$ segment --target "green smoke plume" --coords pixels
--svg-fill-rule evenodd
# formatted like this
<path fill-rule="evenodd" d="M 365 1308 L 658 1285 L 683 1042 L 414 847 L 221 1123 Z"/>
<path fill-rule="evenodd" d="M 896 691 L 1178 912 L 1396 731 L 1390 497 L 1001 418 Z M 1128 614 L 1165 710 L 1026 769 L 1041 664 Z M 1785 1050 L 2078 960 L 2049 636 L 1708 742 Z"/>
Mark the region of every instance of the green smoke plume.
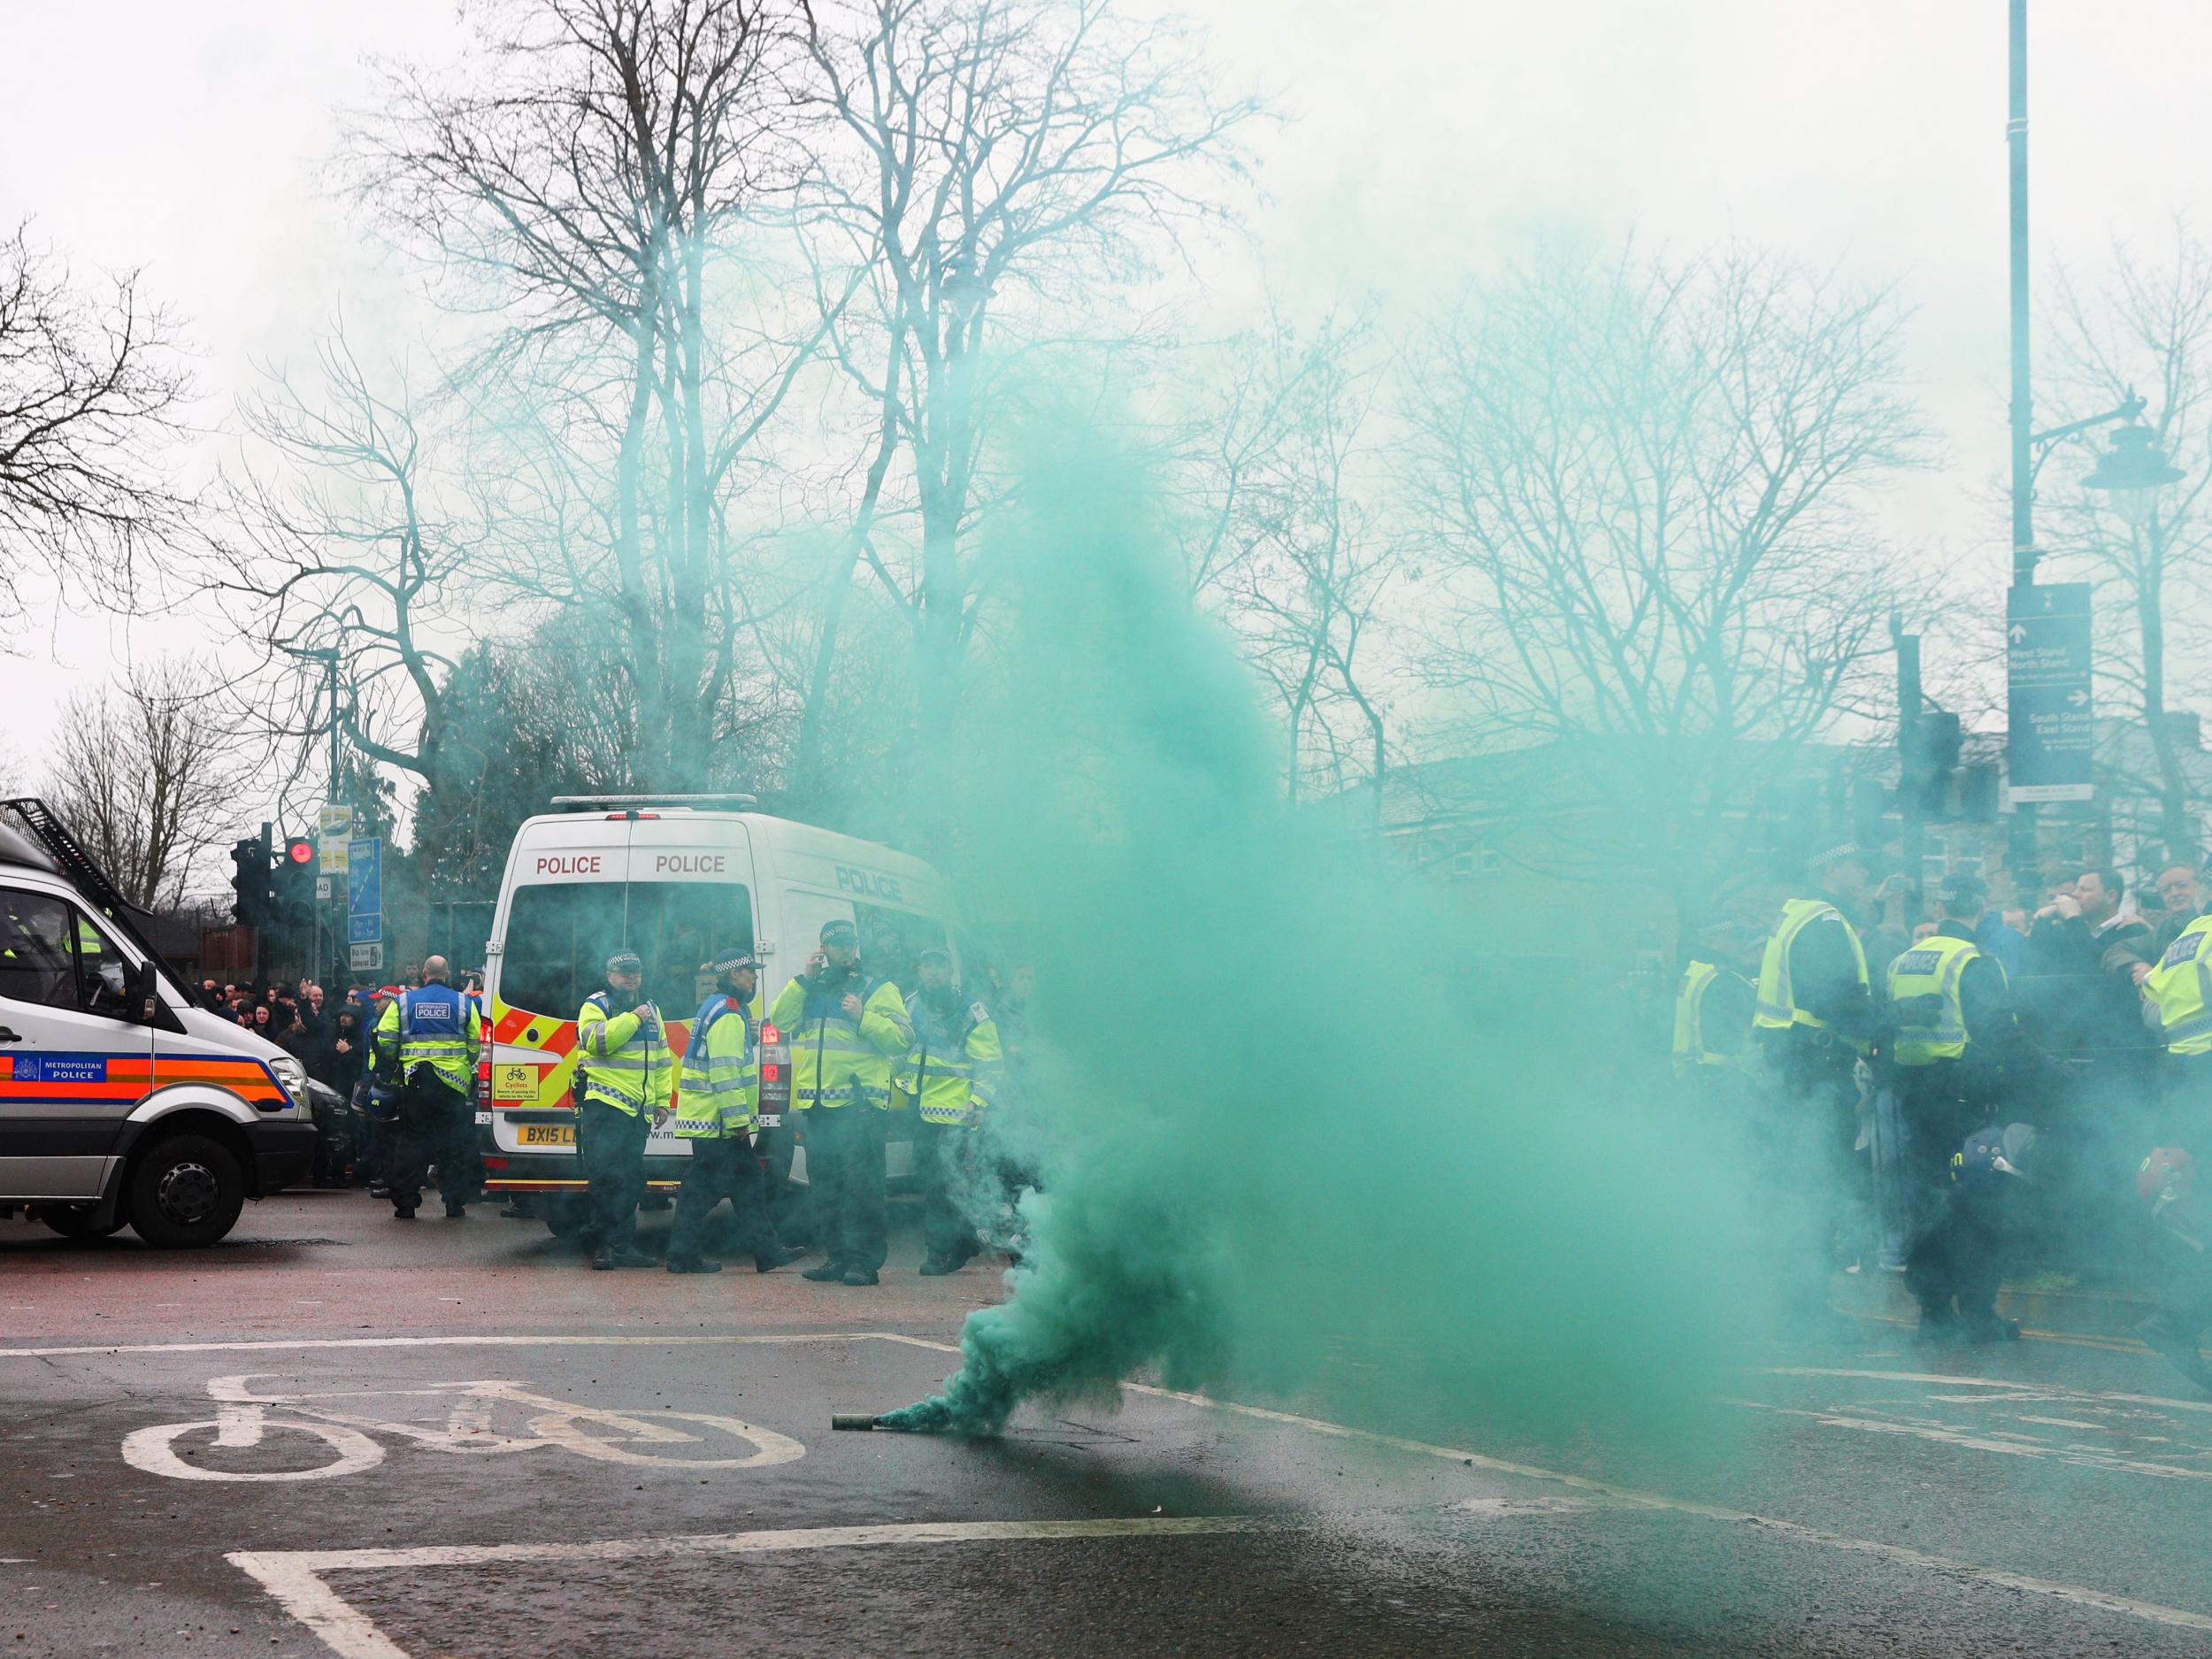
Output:
<path fill-rule="evenodd" d="M 943 1394 L 883 1417 L 886 1427 L 995 1432 L 1025 1399 L 1111 1396 L 1118 1380 L 1150 1367 L 1174 1388 L 1325 1397 L 1375 1420 L 1420 1406 L 1542 1433 L 1592 1421 L 1681 1423 L 1744 1333 L 1740 1187 L 1657 1102 L 1608 1093 L 1600 996 L 1571 981 L 1538 990 L 1477 959 L 1413 883 L 1384 875 L 1362 816 L 1285 809 L 1268 732 L 1232 643 L 1187 602 L 1139 468 L 1094 463 L 1095 434 L 1061 431 L 1026 472 L 1021 517 L 986 554 L 1011 597 L 964 710 L 951 864 L 974 910 L 1025 918 L 1038 972 L 1036 1061 L 1024 1104 L 993 1129 L 1041 1164 L 1044 1188 L 1024 1205 L 1032 1239 L 1006 1302 L 972 1314 Z M 1528 950 L 1544 955 L 1543 918 L 1528 917 Z"/>

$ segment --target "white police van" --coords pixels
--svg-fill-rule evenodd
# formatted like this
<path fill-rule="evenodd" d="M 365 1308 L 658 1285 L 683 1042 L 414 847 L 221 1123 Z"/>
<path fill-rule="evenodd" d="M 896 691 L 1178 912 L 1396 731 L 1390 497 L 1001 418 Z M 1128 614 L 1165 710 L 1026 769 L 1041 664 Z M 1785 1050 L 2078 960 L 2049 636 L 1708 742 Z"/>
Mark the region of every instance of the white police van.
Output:
<path fill-rule="evenodd" d="M 303 1067 L 273 1043 L 193 1004 L 184 987 L 164 965 L 111 885 L 41 801 L 0 801 L 21 830 L 0 823 L 0 1210 L 25 1212 L 65 1237 L 102 1237 L 127 1225 L 148 1243 L 169 1248 L 210 1246 L 229 1233 L 246 1200 L 297 1182 L 308 1172 L 316 1142 Z"/>
<path fill-rule="evenodd" d="M 760 957 L 763 1011 L 792 977 L 803 973 L 824 925 L 833 918 L 852 922 L 860 934 L 864 971 L 912 992 L 914 959 L 926 948 L 956 950 L 950 891 L 931 865 L 882 846 L 753 810 L 749 795 L 560 797 L 561 810 L 526 819 L 511 847 L 486 950 L 484 1038 L 477 1114 L 487 1191 L 523 1196 L 557 1234 L 579 1231 L 586 1220 L 572 1087 L 577 1059 L 575 1019 L 584 1000 L 601 987 L 604 959 L 620 948 L 637 951 L 644 964 L 643 996 L 660 1007 L 678 1050 L 714 979 L 703 964 L 723 945 L 750 946 Z M 779 1119 L 764 1139 L 773 1169 L 803 1181 L 803 1114 L 795 1123 L 775 1110 L 788 1095 L 788 1067 L 772 1048 L 764 1056 L 763 1117 Z M 663 1193 L 680 1184 L 690 1151 L 666 1121 L 648 1140 L 648 1183 Z M 888 1163 L 895 1181 L 911 1177 L 911 1126 L 895 1112 Z"/>

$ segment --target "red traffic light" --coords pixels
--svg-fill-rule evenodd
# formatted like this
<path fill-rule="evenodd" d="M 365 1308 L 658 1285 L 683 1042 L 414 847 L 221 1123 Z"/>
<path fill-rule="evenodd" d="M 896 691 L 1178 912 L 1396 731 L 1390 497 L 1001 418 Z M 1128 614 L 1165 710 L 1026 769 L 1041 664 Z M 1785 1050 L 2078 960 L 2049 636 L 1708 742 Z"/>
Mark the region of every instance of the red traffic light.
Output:
<path fill-rule="evenodd" d="M 317 855 L 315 844 L 311 839 L 305 837 L 294 837 L 288 841 L 286 848 L 286 857 L 293 865 L 304 865 L 313 861 Z"/>

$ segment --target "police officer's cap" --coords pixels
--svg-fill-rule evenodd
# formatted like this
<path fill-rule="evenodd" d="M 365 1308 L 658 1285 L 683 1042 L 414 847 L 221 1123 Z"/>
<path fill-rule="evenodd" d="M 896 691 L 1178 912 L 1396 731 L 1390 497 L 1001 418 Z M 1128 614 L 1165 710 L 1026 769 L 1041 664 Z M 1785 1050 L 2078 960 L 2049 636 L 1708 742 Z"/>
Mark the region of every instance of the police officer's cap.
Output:
<path fill-rule="evenodd" d="M 832 944 L 848 945 L 857 943 L 857 933 L 853 922 L 841 918 L 833 918 L 823 925 L 819 933 L 819 942 L 826 945 Z"/>
<path fill-rule="evenodd" d="M 1938 885 L 1937 895 L 1939 902 L 1947 907 L 1962 908 L 1986 903 L 1987 887 L 1981 878 L 1969 872 L 1961 871 L 1946 875 Z"/>
<path fill-rule="evenodd" d="M 710 967 L 718 974 L 730 974 L 743 969 L 758 970 L 761 964 L 749 949 L 732 946 L 725 948 L 716 953 L 710 962 Z"/>
<path fill-rule="evenodd" d="M 625 949 L 615 951 L 607 957 L 605 964 L 606 972 L 611 974 L 619 973 L 641 972 L 643 965 L 641 956 L 634 950 Z"/>
<path fill-rule="evenodd" d="M 921 951 L 916 960 L 918 967 L 941 966 L 949 969 L 951 964 L 951 959 L 949 952 L 941 948 L 931 947 Z"/>
<path fill-rule="evenodd" d="M 1814 852 L 1808 861 L 1809 867 L 1815 873 L 1824 872 L 1836 865 L 1848 862 L 1855 862 L 1870 868 L 1874 856 L 1851 839 L 1845 839 L 1832 842 Z"/>

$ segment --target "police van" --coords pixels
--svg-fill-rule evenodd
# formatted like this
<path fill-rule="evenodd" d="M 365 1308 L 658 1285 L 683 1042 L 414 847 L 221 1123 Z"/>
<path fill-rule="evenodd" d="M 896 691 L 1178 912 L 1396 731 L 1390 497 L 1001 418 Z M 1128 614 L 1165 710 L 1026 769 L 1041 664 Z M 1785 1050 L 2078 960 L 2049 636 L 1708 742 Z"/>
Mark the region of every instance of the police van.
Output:
<path fill-rule="evenodd" d="M 193 1004 L 183 985 L 162 963 L 119 893 L 41 801 L 0 802 L 21 829 L 0 823 L 0 1211 L 23 1211 L 68 1238 L 104 1237 L 127 1225 L 147 1243 L 167 1248 L 211 1246 L 229 1233 L 245 1202 L 300 1181 L 310 1167 L 316 1142 L 304 1068 L 273 1043 Z"/>
<path fill-rule="evenodd" d="M 723 945 L 751 946 L 760 959 L 764 1012 L 791 978 L 803 973 L 825 923 L 851 921 L 860 935 L 864 972 L 912 992 L 914 959 L 927 948 L 955 949 L 950 892 L 929 864 L 870 842 L 755 811 L 749 795 L 561 797 L 520 826 L 510 854 L 486 950 L 484 1051 L 479 1074 L 478 1126 L 488 1192 L 522 1196 L 557 1235 L 581 1231 L 587 1217 L 572 1087 L 578 1057 L 575 1018 L 585 999 L 602 987 L 603 961 L 617 949 L 635 950 L 643 960 L 643 997 L 660 1007 L 679 1056 L 688 1035 L 690 1017 L 714 987 L 707 959 Z M 783 1116 L 790 1077 L 772 1028 L 764 1033 L 762 1111 L 772 1167 L 804 1179 L 802 1123 Z M 646 1147 L 648 1184 L 663 1194 L 680 1184 L 690 1151 L 670 1121 L 655 1125 Z M 895 1180 L 911 1175 L 910 1125 L 895 1112 L 888 1166 Z"/>

